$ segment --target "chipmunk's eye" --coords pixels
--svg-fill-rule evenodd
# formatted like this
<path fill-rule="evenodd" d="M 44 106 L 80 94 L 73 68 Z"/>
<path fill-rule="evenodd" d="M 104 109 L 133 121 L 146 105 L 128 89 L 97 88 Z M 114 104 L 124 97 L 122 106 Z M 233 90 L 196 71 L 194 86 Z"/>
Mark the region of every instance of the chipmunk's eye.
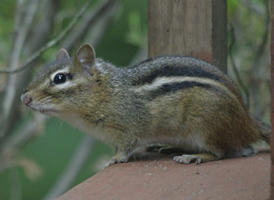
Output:
<path fill-rule="evenodd" d="M 59 74 L 56 74 L 53 80 L 53 83 L 57 85 L 57 84 L 61 84 L 65 83 L 68 79 L 68 76 L 67 75 L 62 73 L 57 73 Z"/>

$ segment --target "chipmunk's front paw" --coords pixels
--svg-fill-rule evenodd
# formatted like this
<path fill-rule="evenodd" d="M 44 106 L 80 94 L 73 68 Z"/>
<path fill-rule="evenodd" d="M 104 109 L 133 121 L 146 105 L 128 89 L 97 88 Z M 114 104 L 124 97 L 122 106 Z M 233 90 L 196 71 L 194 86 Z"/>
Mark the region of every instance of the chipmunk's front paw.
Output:
<path fill-rule="evenodd" d="M 202 157 L 200 156 L 192 155 L 188 155 L 184 154 L 181 156 L 174 156 L 173 159 L 174 160 L 179 163 L 186 164 L 188 164 L 195 161 L 195 164 L 200 164 L 202 161 Z"/>
<path fill-rule="evenodd" d="M 125 155 L 119 156 L 120 155 L 116 155 L 110 159 L 110 161 L 105 164 L 104 169 L 110 166 L 115 164 L 116 163 L 124 163 L 128 161 L 129 157 L 130 156 Z"/>

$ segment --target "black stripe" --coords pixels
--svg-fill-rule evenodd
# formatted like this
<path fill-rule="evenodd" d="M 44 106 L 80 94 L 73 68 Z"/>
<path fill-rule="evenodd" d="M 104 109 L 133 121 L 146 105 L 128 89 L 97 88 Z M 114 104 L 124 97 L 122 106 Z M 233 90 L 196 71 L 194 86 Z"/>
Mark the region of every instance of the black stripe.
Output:
<path fill-rule="evenodd" d="M 141 65 L 147 64 L 149 62 L 156 60 L 160 58 L 193 58 L 197 60 L 207 62 L 203 60 L 200 60 L 202 59 L 187 56 L 177 55 L 160 55 L 158 56 L 152 57 L 142 61 L 134 65 L 133 65 L 130 67 L 128 68 L 135 68 Z"/>
<path fill-rule="evenodd" d="M 141 78 L 142 79 L 134 80 L 132 84 L 134 86 L 138 86 L 152 83 L 156 78 L 161 77 L 176 77 L 180 76 L 189 77 L 195 77 L 208 78 L 221 82 L 225 82 L 222 78 L 222 77 L 198 67 L 186 66 L 164 66 L 163 68 L 156 70 L 152 72 L 148 75 Z"/>
<path fill-rule="evenodd" d="M 209 84 L 199 83 L 200 82 L 184 81 L 186 82 L 181 82 L 168 84 L 164 84 L 160 87 L 156 89 L 149 92 L 149 95 L 152 99 L 157 97 L 160 96 L 165 95 L 169 93 L 174 93 L 180 90 L 185 89 L 196 87 L 208 88 L 212 88 L 213 87 Z"/>

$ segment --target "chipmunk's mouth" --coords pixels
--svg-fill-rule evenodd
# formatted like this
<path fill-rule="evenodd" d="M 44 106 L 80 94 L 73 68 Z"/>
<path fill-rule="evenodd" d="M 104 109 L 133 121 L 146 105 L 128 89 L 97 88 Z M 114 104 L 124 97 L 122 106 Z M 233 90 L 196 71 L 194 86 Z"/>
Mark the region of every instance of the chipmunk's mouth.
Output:
<path fill-rule="evenodd" d="M 58 109 L 57 109 L 50 104 L 45 103 L 43 100 L 41 104 L 41 99 L 40 101 L 36 101 L 33 97 L 27 96 L 23 96 L 23 94 L 21 98 L 24 104 L 31 109 L 31 110 L 40 112 L 42 114 L 49 116 L 58 116 Z"/>
<path fill-rule="evenodd" d="M 50 115 L 48 116 L 56 115 L 57 114 L 57 110 L 49 109 L 42 109 L 37 111 L 39 111 L 39 112 L 45 115 Z"/>
<path fill-rule="evenodd" d="M 45 114 L 52 111 L 49 110 L 39 110 L 42 114 Z"/>
<path fill-rule="evenodd" d="M 40 112 L 42 114 L 51 116 L 52 115 L 56 115 L 57 111 L 58 110 L 43 108 L 33 106 L 29 106 L 29 109 L 30 107 L 33 111 L 37 111 Z"/>

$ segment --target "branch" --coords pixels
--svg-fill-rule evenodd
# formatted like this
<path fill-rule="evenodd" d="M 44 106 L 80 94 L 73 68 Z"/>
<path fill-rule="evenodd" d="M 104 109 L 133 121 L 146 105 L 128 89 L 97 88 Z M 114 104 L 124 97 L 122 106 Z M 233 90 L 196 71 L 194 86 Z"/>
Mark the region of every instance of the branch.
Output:
<path fill-rule="evenodd" d="M 235 63 L 232 53 L 232 49 L 235 43 L 235 34 L 233 25 L 230 22 L 229 24 L 230 30 L 232 37 L 231 35 L 232 40 L 230 44 L 229 45 L 228 50 L 228 54 L 230 58 L 232 66 L 232 68 L 234 72 L 238 83 L 242 89 L 245 94 L 246 99 L 246 103 L 248 109 L 249 108 L 250 102 L 249 97 L 250 95 L 247 87 L 244 83 L 241 78 L 238 70 Z"/>
<path fill-rule="evenodd" d="M 25 69 L 44 52 L 48 49 L 60 42 L 74 26 L 76 23 L 83 15 L 93 0 L 90 0 L 79 12 L 77 15 L 71 22 L 64 31 L 63 31 L 55 38 L 50 41 L 45 45 L 42 47 L 26 61 L 26 63 L 17 69 L 9 70 L 4 70 L 6 69 L 0 70 L 0 73 L 6 73 L 12 74 L 17 73 Z"/>
<path fill-rule="evenodd" d="M 256 56 L 254 60 L 255 60 L 253 69 L 257 66 L 259 62 L 262 57 L 262 56 L 265 51 L 265 49 L 268 43 L 269 32 L 270 26 L 270 7 L 269 9 L 270 2 L 271 1 L 267 0 L 265 2 L 265 10 L 266 14 L 265 25 L 265 30 L 262 39 L 262 41 L 257 50 L 255 54 L 255 56 Z"/>
<path fill-rule="evenodd" d="M 38 113 L 35 117 L 34 119 L 28 121 L 22 128 L 23 130 L 19 132 L 21 133 L 16 134 L 12 137 L 11 137 L 7 140 L 2 145 L 0 153 L 1 157 L 0 166 L 0 174 L 5 170 L 11 167 L 10 163 L 12 162 L 12 156 L 20 149 L 27 144 L 30 140 L 34 138 L 40 133 L 41 133 L 44 128 L 45 122 L 48 118 L 48 117 Z"/>
<path fill-rule="evenodd" d="M 79 41 L 79 39 L 83 38 L 88 31 L 97 20 L 101 18 L 101 16 L 107 13 L 111 12 L 110 9 L 113 9 L 117 0 L 105 0 L 97 6 L 96 10 L 86 14 L 87 15 L 82 18 L 84 18 L 81 23 L 78 24 L 76 28 L 77 31 L 74 32 L 69 35 L 62 44 L 62 48 L 66 49 L 68 52 L 75 42 L 75 41 Z"/>
<path fill-rule="evenodd" d="M 39 113 L 35 113 L 35 115 L 34 119 L 29 120 L 21 129 L 20 134 L 17 134 L 8 141 L 6 143 L 4 146 L 3 154 L 6 154 L 6 151 L 8 151 L 11 149 L 18 149 L 23 147 L 24 146 L 39 133 L 40 133 L 44 130 L 44 126 L 46 121 L 48 118 L 48 117 Z"/>
<path fill-rule="evenodd" d="M 18 9 L 16 13 L 16 17 L 17 21 L 14 29 L 16 34 L 14 35 L 13 46 L 10 57 L 9 62 L 9 66 L 10 70 L 14 70 L 18 69 L 18 65 L 20 56 L 22 52 L 23 47 L 30 28 L 30 26 L 34 18 L 35 12 L 37 8 L 39 1 L 30 0 L 25 7 L 21 5 L 22 1 L 18 1 Z M 0 123 L 1 128 L 0 131 L 0 139 L 4 136 L 9 128 L 9 122 L 11 118 L 19 116 L 13 112 L 16 108 L 12 105 L 18 100 L 15 98 L 17 93 L 16 90 L 16 86 L 20 79 L 16 76 L 10 76 L 6 85 L 5 90 L 5 96 L 2 97 L 3 101 L 1 102 L 0 109 L 1 110 Z M 18 20 L 21 18 L 22 22 Z M 25 10 L 25 14 L 23 11 L 21 10 Z"/>
<path fill-rule="evenodd" d="M 240 3 L 248 9 L 252 11 L 258 15 L 264 15 L 264 12 L 262 10 L 258 9 L 258 6 L 255 6 L 257 5 L 249 1 L 244 0 L 240 0 Z"/>
<path fill-rule="evenodd" d="M 86 161 L 90 153 L 95 145 L 95 140 L 89 136 L 85 135 L 82 140 L 82 141 L 79 145 L 77 150 L 76 150 L 69 163 L 64 171 L 60 176 L 53 187 L 52 188 L 43 199 L 44 200 L 49 200 L 54 199 L 59 196 L 67 190 L 79 172 Z"/>
<path fill-rule="evenodd" d="M 11 195 L 10 199 L 17 200 L 21 200 L 22 198 L 22 186 L 20 176 L 18 171 L 19 170 L 14 167 L 10 168 L 9 172 L 8 176 L 9 174 L 10 186 L 10 191 L 11 189 L 10 193 Z"/>
<path fill-rule="evenodd" d="M 20 30 L 16 36 L 12 51 L 10 59 L 10 68 L 13 69 L 13 70 L 17 68 L 17 64 L 19 60 L 22 50 L 27 34 L 28 31 L 33 20 L 36 8 L 37 8 L 38 4 L 39 1 L 35 0 L 32 0 L 29 4 L 26 11 L 25 10 L 26 16 L 25 18 L 24 16 L 24 20 L 22 23 L 18 22 L 16 23 L 15 28 L 15 32 L 17 32 L 17 30 Z M 18 5 L 18 12 L 19 14 L 15 17 L 18 18 L 22 18 L 23 14 L 24 15 L 22 11 L 21 12 L 22 7 L 20 7 L 20 3 L 21 3 L 19 0 Z"/>
<path fill-rule="evenodd" d="M 95 50 L 96 49 L 107 32 L 109 30 L 116 19 L 116 14 L 120 12 L 121 10 L 121 6 L 120 2 L 118 2 L 115 4 L 110 6 L 110 8 L 105 10 L 105 13 L 101 14 L 104 15 L 100 17 L 90 28 L 87 32 L 85 36 L 86 39 L 88 43 L 92 44 Z"/>

